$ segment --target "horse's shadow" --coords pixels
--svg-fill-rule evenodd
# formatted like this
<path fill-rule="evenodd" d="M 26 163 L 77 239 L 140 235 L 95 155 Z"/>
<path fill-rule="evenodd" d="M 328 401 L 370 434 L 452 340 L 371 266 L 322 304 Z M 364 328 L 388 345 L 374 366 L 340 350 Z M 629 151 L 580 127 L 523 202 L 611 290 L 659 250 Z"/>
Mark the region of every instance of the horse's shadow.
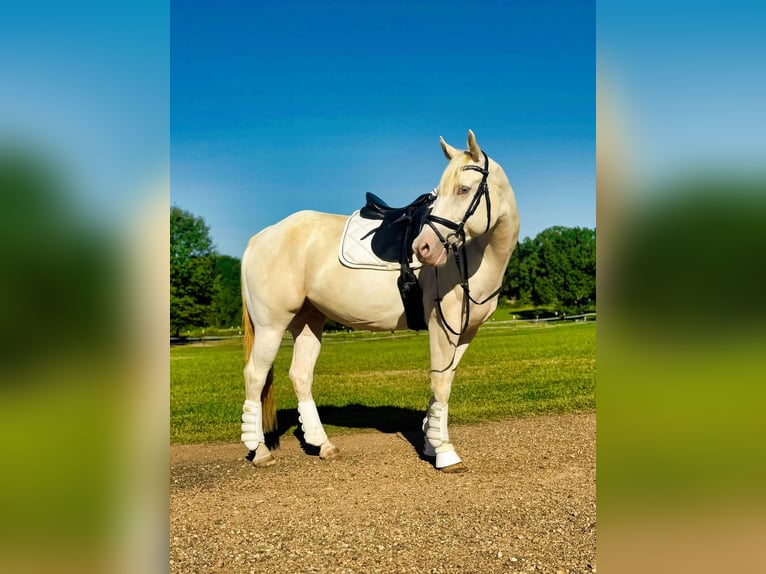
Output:
<path fill-rule="evenodd" d="M 317 408 L 323 424 L 349 428 L 374 429 L 384 433 L 393 433 L 398 434 L 407 440 L 418 454 L 422 453 L 423 444 L 422 423 L 425 412 L 407 408 L 387 406 L 372 407 L 358 404 L 353 404 L 340 407 L 334 406 L 321 406 Z M 280 438 L 294 427 L 293 434 L 299 441 L 303 449 L 307 454 L 318 455 L 320 449 L 306 443 L 298 419 L 297 409 L 280 409 L 277 413 L 277 431 L 266 434 L 266 443 L 269 448 L 275 448 L 279 446 Z"/>

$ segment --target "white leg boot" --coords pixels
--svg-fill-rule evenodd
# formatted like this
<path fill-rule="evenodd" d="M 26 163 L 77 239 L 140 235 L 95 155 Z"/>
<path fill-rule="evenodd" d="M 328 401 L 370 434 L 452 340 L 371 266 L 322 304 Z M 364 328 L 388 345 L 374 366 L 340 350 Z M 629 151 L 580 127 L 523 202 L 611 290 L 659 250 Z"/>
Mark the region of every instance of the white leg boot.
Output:
<path fill-rule="evenodd" d="M 309 401 L 302 401 L 298 402 L 299 421 L 304 434 L 304 439 L 306 443 L 314 446 L 320 447 L 320 459 L 326 459 L 333 458 L 339 454 L 339 450 L 328 439 L 320 420 L 315 402 L 311 400 Z"/>
<path fill-rule="evenodd" d="M 424 450 L 424 456 L 435 456 L 436 460 L 435 465 L 438 470 L 455 465 L 462 462 L 455 450 L 453 445 L 449 442 L 448 427 L 448 406 L 437 402 L 432 399 L 429 405 L 428 412 L 423 424 L 423 429 L 425 437 Z"/>
<path fill-rule="evenodd" d="M 242 422 L 241 427 L 241 439 L 248 450 L 254 452 L 252 463 L 256 466 L 268 466 L 275 463 L 274 459 L 266 445 L 262 425 L 262 407 L 260 402 L 246 400 L 243 406 Z"/>
<path fill-rule="evenodd" d="M 264 443 L 265 441 L 262 425 L 262 407 L 260 402 L 246 400 L 243 405 L 243 409 L 241 429 L 241 440 L 250 451 L 255 451 L 259 443 Z"/>
<path fill-rule="evenodd" d="M 312 400 L 308 401 L 303 401 L 298 403 L 299 421 L 304 434 L 304 438 L 307 443 L 314 446 L 320 446 L 327 440 L 327 436 L 323 428 L 320 420 L 315 402 Z"/>

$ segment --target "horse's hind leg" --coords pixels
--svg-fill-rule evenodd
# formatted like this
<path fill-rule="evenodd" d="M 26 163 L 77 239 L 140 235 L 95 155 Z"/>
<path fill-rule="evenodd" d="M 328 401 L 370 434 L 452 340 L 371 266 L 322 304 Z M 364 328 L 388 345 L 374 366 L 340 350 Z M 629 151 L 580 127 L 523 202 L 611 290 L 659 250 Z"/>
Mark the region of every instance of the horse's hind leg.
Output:
<path fill-rule="evenodd" d="M 244 370 L 244 375 L 246 387 L 246 399 L 243 407 L 241 439 L 247 448 L 254 453 L 252 462 L 256 466 L 268 466 L 276 463 L 265 443 L 263 424 L 263 403 L 264 395 L 269 396 L 266 407 L 269 411 L 273 410 L 273 399 L 270 395 L 273 376 L 272 364 L 277 354 L 285 330 L 284 326 L 257 326 L 254 330 L 254 343 Z M 267 412 L 267 418 L 273 418 L 273 413 Z"/>
<path fill-rule="evenodd" d="M 333 458 L 339 454 L 339 450 L 329 440 L 323 428 L 312 393 L 313 372 L 321 347 L 322 330 L 326 318 L 311 305 L 307 302 L 299 313 L 288 327 L 294 338 L 294 350 L 289 375 L 294 387 L 298 400 L 299 422 L 301 423 L 306 443 L 320 448 L 319 456 L 323 459 Z"/>

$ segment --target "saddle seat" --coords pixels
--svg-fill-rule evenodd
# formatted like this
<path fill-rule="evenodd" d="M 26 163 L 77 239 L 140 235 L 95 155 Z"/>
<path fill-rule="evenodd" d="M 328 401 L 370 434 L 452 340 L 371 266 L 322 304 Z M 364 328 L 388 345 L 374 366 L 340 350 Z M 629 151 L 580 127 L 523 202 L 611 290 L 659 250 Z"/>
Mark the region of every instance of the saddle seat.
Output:
<path fill-rule="evenodd" d="M 375 194 L 367 192 L 366 195 L 366 205 L 360 210 L 361 216 L 370 219 L 382 219 L 387 215 L 403 215 L 409 207 L 416 204 L 420 198 L 418 198 L 412 203 L 405 207 L 399 208 L 389 206 L 385 201 Z"/>

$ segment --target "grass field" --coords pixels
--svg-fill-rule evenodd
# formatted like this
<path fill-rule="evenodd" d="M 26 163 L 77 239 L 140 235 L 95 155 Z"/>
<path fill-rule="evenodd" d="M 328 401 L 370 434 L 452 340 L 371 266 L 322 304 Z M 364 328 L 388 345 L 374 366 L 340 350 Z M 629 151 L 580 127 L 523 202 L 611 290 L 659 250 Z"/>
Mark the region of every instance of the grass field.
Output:
<path fill-rule="evenodd" d="M 595 322 L 520 327 L 484 325 L 458 367 L 450 402 L 450 422 L 459 424 L 541 413 L 595 409 Z M 325 335 L 322 351 L 315 372 L 314 397 L 329 435 L 359 428 L 373 428 L 388 432 L 417 428 L 430 396 L 427 334 L 400 334 L 339 333 Z M 238 440 L 241 411 L 244 396 L 242 339 L 233 339 L 204 345 L 171 348 L 171 442 L 182 443 Z M 290 432 L 297 422 L 297 400 L 287 375 L 292 353 L 292 342 L 285 338 L 275 363 L 275 388 L 281 433 Z"/>

